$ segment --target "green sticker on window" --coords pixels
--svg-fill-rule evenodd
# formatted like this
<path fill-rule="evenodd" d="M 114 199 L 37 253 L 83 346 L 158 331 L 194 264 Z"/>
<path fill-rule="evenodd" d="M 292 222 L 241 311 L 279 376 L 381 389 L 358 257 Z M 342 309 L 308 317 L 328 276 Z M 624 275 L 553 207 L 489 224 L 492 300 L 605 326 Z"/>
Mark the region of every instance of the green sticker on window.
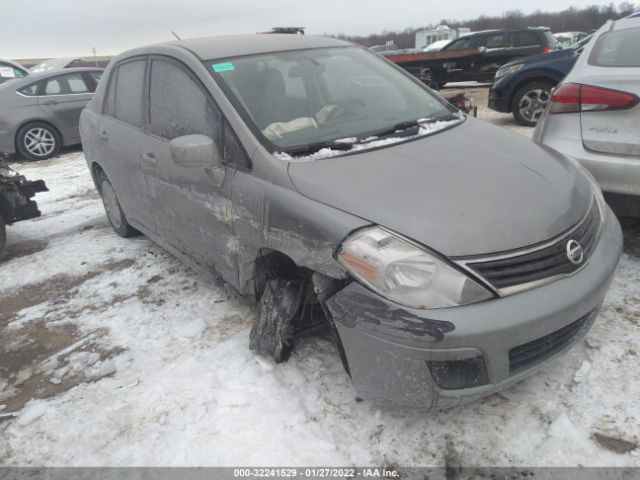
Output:
<path fill-rule="evenodd" d="M 227 63 L 223 63 L 213 64 L 212 66 L 213 70 L 217 73 L 225 72 L 229 71 L 233 71 L 235 68 L 233 64 L 229 62 L 225 62 Z"/>

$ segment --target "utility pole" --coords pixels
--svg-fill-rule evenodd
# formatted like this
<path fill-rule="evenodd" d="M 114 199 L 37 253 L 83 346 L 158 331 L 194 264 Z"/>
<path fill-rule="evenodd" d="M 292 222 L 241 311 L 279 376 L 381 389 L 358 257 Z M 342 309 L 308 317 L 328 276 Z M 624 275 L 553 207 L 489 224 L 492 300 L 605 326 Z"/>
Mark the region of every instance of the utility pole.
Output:
<path fill-rule="evenodd" d="M 96 47 L 92 47 L 93 56 L 94 58 L 95 66 L 98 67 L 98 63 L 96 55 Z"/>

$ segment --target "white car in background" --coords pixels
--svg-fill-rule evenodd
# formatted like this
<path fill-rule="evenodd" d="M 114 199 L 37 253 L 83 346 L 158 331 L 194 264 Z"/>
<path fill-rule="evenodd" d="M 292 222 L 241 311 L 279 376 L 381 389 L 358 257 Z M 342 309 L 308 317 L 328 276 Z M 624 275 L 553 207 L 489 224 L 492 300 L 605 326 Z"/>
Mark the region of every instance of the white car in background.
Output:
<path fill-rule="evenodd" d="M 534 139 L 578 160 L 595 176 L 604 192 L 609 193 L 609 201 L 621 209 L 624 214 L 640 216 L 640 17 L 633 16 L 614 22 L 608 22 L 595 34 L 570 72 L 553 92 L 549 107 L 536 128 Z"/>
<path fill-rule="evenodd" d="M 423 48 L 423 51 L 426 52 L 439 51 L 447 45 L 452 42 L 452 39 L 444 39 L 446 40 L 441 40 L 434 42 L 427 46 Z"/>
<path fill-rule="evenodd" d="M 588 36 L 590 34 L 583 32 L 562 32 L 553 34 L 556 39 L 558 43 L 558 47 L 561 49 L 569 48 L 580 41 Z"/>

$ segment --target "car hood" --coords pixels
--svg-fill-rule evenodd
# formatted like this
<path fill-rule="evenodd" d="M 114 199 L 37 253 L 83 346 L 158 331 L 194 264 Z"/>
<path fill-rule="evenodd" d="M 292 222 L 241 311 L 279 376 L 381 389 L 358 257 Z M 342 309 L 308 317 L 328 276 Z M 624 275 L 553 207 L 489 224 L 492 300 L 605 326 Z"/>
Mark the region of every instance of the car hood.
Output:
<path fill-rule="evenodd" d="M 306 162 L 290 162 L 289 175 L 295 187 L 302 195 L 388 228 L 434 249 L 447 256 L 466 256 L 499 252 L 520 248 L 547 240 L 563 232 L 578 222 L 586 212 L 592 200 L 591 187 L 586 177 L 558 153 L 532 141 L 523 135 L 473 119 L 468 120 L 454 128 L 416 140 L 367 152 Z"/>
<path fill-rule="evenodd" d="M 574 50 L 571 48 L 556 50 L 546 53 L 541 53 L 514 60 L 502 66 L 502 68 L 507 66 L 511 66 L 517 64 L 531 65 L 536 63 L 543 62 L 552 61 L 561 58 L 567 57 L 572 55 Z"/>

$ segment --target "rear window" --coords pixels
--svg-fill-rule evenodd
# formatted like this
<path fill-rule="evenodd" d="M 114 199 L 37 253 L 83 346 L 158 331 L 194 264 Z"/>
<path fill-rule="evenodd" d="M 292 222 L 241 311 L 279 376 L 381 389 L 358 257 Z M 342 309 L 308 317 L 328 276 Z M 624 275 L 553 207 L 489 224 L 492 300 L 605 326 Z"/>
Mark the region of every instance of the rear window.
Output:
<path fill-rule="evenodd" d="M 589 58 L 589 64 L 596 66 L 609 67 L 640 67 L 640 28 L 622 30 L 606 32 L 598 39 Z"/>

